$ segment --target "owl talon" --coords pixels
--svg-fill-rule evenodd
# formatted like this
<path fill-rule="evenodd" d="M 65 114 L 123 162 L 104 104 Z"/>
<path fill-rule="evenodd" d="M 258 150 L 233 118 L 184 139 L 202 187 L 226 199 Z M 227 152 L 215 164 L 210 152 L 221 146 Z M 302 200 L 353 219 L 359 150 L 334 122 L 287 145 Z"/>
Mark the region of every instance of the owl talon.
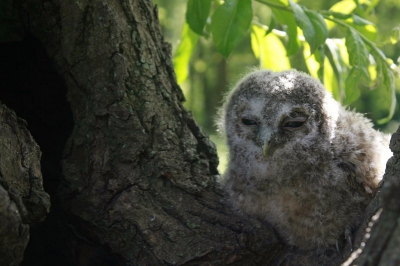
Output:
<path fill-rule="evenodd" d="M 345 238 L 350 246 L 351 251 L 353 251 L 352 235 L 351 231 L 347 229 L 345 231 Z"/>
<path fill-rule="evenodd" d="M 341 254 L 339 246 L 339 242 L 340 241 L 336 240 L 336 245 L 335 243 L 338 254 Z"/>

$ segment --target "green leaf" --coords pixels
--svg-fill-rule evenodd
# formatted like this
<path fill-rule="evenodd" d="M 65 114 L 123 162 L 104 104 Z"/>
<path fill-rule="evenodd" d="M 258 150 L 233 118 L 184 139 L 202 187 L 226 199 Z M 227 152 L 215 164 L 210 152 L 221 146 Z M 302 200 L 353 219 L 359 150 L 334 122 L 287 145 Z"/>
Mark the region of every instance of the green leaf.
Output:
<path fill-rule="evenodd" d="M 359 82 L 360 84 L 361 73 L 360 69 L 357 67 L 353 67 L 350 71 L 346 79 L 345 84 L 345 91 L 346 97 L 343 105 L 347 105 L 353 102 L 359 98 L 360 94 L 360 90 L 358 87 Z"/>
<path fill-rule="evenodd" d="M 319 80 L 322 82 L 320 83 L 324 83 L 324 66 L 325 56 L 324 47 L 325 46 L 321 45 L 316 50 L 314 54 L 314 56 L 316 60 L 319 64 L 318 72 L 317 72 Z"/>
<path fill-rule="evenodd" d="M 379 89 L 386 93 L 386 97 L 389 104 L 387 105 L 389 114 L 388 116 L 377 121 L 378 124 L 384 124 L 390 121 L 393 117 L 396 105 L 396 91 L 395 84 L 394 75 L 388 64 L 385 62 L 386 58 L 382 51 L 378 49 L 374 49 L 372 52 L 376 63 L 376 68 L 378 77 L 376 78 L 380 79 L 380 83 L 378 89 Z"/>
<path fill-rule="evenodd" d="M 359 32 L 370 40 L 373 41 L 375 41 L 377 36 L 377 29 L 375 25 L 371 24 L 366 25 L 362 26 L 348 23 L 352 26 Z"/>
<path fill-rule="evenodd" d="M 211 0 L 188 0 L 187 4 L 186 15 L 186 21 L 189 25 L 191 29 L 195 32 L 200 35 L 203 35 L 203 29 L 207 19 L 210 10 L 211 4 Z"/>
<path fill-rule="evenodd" d="M 305 62 L 307 66 L 308 71 L 312 77 L 313 76 L 314 78 L 318 78 L 318 70 L 320 65 L 317 61 L 314 55 L 313 57 L 311 52 L 310 45 L 306 42 L 304 43 L 303 44 L 303 56 L 305 60 Z"/>
<path fill-rule="evenodd" d="M 371 22 L 365 19 L 353 14 L 351 20 L 347 20 L 346 23 L 353 27 L 355 29 L 360 33 L 372 41 L 376 41 L 375 40 L 377 36 L 377 29 L 375 25 Z"/>
<path fill-rule="evenodd" d="M 285 48 L 280 40 L 276 35 L 272 34 L 265 35 L 265 30 L 255 25 L 252 25 L 251 39 L 251 43 L 254 54 L 259 59 L 260 63 L 260 67 L 276 71 L 280 71 L 290 69 L 290 64 L 289 60 L 286 56 Z"/>
<path fill-rule="evenodd" d="M 251 0 L 226 0 L 223 5 L 219 6 L 215 11 L 212 17 L 211 28 L 214 44 L 218 52 L 222 54 L 226 59 L 229 55 L 237 44 L 243 37 L 247 31 L 250 25 L 252 17 L 252 9 Z"/>
<path fill-rule="evenodd" d="M 331 11 L 330 10 L 329 15 L 331 15 L 335 18 L 342 19 L 344 19 L 342 20 L 350 18 L 353 16 L 350 14 L 346 14 L 338 12 Z"/>
<path fill-rule="evenodd" d="M 369 60 L 369 53 L 362 39 L 358 33 L 354 29 L 348 28 L 346 39 L 346 45 L 349 56 L 349 62 L 351 66 L 359 68 L 360 74 L 365 79 L 369 80 L 369 74 L 368 70 Z"/>
<path fill-rule="evenodd" d="M 326 55 L 328 59 L 334 73 L 337 84 L 337 88 L 333 88 L 332 93 L 335 99 L 340 102 L 344 102 L 343 101 L 345 97 L 345 91 L 344 76 L 347 72 L 347 68 L 346 64 L 343 60 L 342 56 L 340 52 L 340 49 L 336 42 L 332 39 L 328 39 L 326 42 Z"/>
<path fill-rule="evenodd" d="M 373 23 L 354 14 L 352 15 L 353 21 L 353 23 L 356 25 L 364 26 L 367 25 L 372 25 Z"/>
<path fill-rule="evenodd" d="M 387 96 L 389 113 L 388 116 L 377 121 L 378 124 L 384 124 L 389 122 L 392 118 L 394 114 L 396 105 L 395 84 L 394 77 L 393 73 L 390 68 L 388 68 L 384 63 L 384 67 L 382 69 L 383 79 L 383 85 L 387 90 L 388 91 Z"/>
<path fill-rule="evenodd" d="M 331 11 L 340 13 L 345 14 L 349 14 L 353 12 L 353 11 L 357 6 L 355 2 L 350 0 L 342 0 L 344 1 L 340 1 L 333 5 L 330 9 Z"/>
<path fill-rule="evenodd" d="M 315 32 L 314 27 L 310 19 L 306 14 L 302 7 L 291 0 L 289 0 L 289 3 L 294 13 L 295 19 L 297 23 L 298 26 L 302 29 L 304 36 L 306 40 L 309 44 L 311 49 L 311 52 L 314 52 L 317 47 L 316 46 L 315 41 L 315 37 L 316 33 Z"/>
<path fill-rule="evenodd" d="M 315 37 L 314 39 L 316 48 L 324 44 L 328 36 L 328 29 L 324 19 L 321 14 L 315 11 L 311 10 L 305 9 L 305 12 L 311 22 L 315 32 Z"/>
<path fill-rule="evenodd" d="M 318 48 L 312 57 L 311 52 L 308 43 L 304 43 L 303 52 L 306 64 L 310 75 L 316 78 L 320 79 L 321 83 L 323 81 L 325 88 L 333 94 L 338 91 L 338 82 L 335 78 L 334 71 L 330 64 L 326 60 L 322 61 L 325 52 L 322 45 L 319 49 Z M 332 41 L 330 38 L 326 41 Z M 336 97 L 335 95 L 335 99 L 337 99 Z"/>
<path fill-rule="evenodd" d="M 345 1 L 340 1 L 335 4 L 329 9 L 329 13 L 328 14 L 333 16 L 335 18 L 343 20 L 350 18 L 351 18 L 353 10 L 357 7 L 356 3 L 354 1 L 350 0 L 343 0 Z M 328 21 L 327 23 L 330 30 L 332 28 L 337 25 L 332 21 Z"/>
<path fill-rule="evenodd" d="M 272 32 L 273 28 L 274 29 L 276 25 L 276 20 L 273 13 L 272 14 L 272 10 L 271 9 L 270 18 L 270 22 L 268 26 L 268 30 L 266 31 L 265 35 L 267 35 Z"/>
<path fill-rule="evenodd" d="M 173 62 L 178 84 L 182 84 L 188 77 L 189 71 L 189 63 L 198 41 L 198 35 L 190 29 L 189 25 L 185 23 L 182 33 L 181 37 L 181 41 L 176 50 L 173 58 Z"/>
<path fill-rule="evenodd" d="M 274 16 L 279 23 L 287 26 L 287 30 L 286 31 L 288 35 L 287 52 L 287 56 L 293 55 L 299 50 L 300 46 L 299 39 L 298 41 L 297 25 L 295 19 L 294 14 L 288 11 L 281 10 L 273 7 L 274 6 L 270 6 L 270 7 L 273 12 Z M 287 2 L 286 0 L 284 4 L 284 2 L 279 0 L 270 0 L 269 2 L 279 5 L 286 6 Z"/>

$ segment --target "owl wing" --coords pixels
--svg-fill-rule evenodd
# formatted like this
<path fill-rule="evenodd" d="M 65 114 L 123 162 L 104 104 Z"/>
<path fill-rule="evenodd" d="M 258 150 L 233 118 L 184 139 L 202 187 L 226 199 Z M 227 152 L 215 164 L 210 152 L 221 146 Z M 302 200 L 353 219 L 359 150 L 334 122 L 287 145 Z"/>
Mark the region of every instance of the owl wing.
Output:
<path fill-rule="evenodd" d="M 346 174 L 345 176 L 346 180 L 345 181 L 347 185 L 351 188 L 353 192 L 357 192 L 365 197 L 369 198 L 373 198 L 377 190 L 377 187 L 372 185 L 373 184 L 368 184 L 365 179 L 359 178 L 357 176 L 357 172 L 356 165 L 350 162 L 340 162 L 337 166 L 343 170 Z"/>
<path fill-rule="evenodd" d="M 347 183 L 349 187 L 367 197 L 372 197 L 377 193 L 379 182 L 382 177 L 385 166 L 385 160 L 380 160 L 381 156 L 386 158 L 390 151 L 382 133 L 373 129 L 372 124 L 369 120 L 362 115 L 351 111 L 342 109 L 338 120 L 333 143 L 337 166 L 345 173 Z"/>

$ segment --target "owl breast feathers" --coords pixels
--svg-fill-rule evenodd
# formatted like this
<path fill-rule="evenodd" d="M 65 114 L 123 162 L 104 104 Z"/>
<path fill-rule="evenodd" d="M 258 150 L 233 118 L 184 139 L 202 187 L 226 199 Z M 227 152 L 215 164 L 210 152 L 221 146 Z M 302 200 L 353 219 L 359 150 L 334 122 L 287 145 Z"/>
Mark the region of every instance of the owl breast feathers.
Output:
<path fill-rule="evenodd" d="M 326 91 L 320 82 L 306 74 L 292 70 L 276 73 L 264 70 L 251 73 L 243 78 L 229 94 L 221 112 L 220 129 L 226 136 L 229 149 L 229 163 L 222 182 L 233 205 L 244 212 L 258 217 L 274 226 L 285 242 L 305 250 L 334 248 L 338 241 L 342 241 L 346 230 L 352 231 L 359 226 L 367 205 L 377 192 L 378 184 L 384 172 L 386 161 L 391 155 L 388 145 L 388 137 L 373 129 L 370 121 L 361 114 L 345 109 Z"/>

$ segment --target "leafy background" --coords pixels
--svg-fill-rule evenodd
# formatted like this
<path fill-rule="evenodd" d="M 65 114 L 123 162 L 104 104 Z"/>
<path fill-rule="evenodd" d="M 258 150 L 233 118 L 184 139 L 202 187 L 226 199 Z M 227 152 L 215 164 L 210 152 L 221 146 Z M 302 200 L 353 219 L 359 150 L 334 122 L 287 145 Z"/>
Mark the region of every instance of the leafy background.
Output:
<path fill-rule="evenodd" d="M 214 124 L 216 114 L 222 103 L 223 96 L 240 78 L 243 74 L 255 67 L 272 69 L 277 71 L 292 68 L 306 72 L 321 80 L 338 101 L 364 114 L 374 122 L 376 127 L 385 132 L 391 133 L 395 131 L 400 123 L 400 112 L 398 103 L 391 108 L 394 92 L 399 100 L 400 83 L 389 67 L 395 67 L 400 56 L 400 43 L 398 42 L 400 30 L 400 0 L 361 0 L 327 1 L 245 0 L 212 1 L 208 0 L 178 0 L 172 1 L 154 0 L 158 7 L 160 21 L 166 38 L 173 46 L 174 64 L 178 81 L 184 92 L 186 98 L 185 107 L 192 111 L 197 121 L 217 145 L 220 161 L 219 171 L 223 172 L 226 166 L 226 156 L 227 150 L 223 140 L 219 137 Z M 288 12 L 280 6 L 287 6 Z M 347 50 L 351 51 L 349 57 Z"/>

